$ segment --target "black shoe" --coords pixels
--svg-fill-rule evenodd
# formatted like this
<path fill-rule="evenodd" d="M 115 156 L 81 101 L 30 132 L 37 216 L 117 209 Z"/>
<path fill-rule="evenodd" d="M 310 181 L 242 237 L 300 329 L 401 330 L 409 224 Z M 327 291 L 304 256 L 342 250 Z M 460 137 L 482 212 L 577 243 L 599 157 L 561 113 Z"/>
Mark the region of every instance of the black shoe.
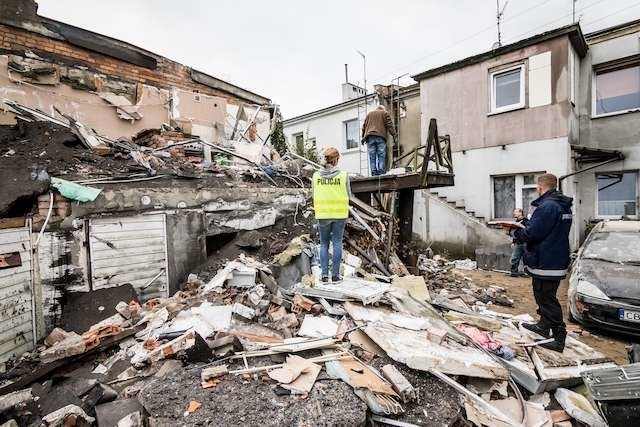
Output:
<path fill-rule="evenodd" d="M 325 284 L 326 284 L 330 281 L 329 280 L 328 276 L 324 276 L 321 278 L 321 282 Z"/>
<path fill-rule="evenodd" d="M 341 283 L 343 280 L 344 279 L 340 276 L 333 276 L 331 280 L 332 280 L 332 283 L 337 284 L 337 283 Z"/>
<path fill-rule="evenodd" d="M 512 272 L 508 274 L 510 275 L 508 276 L 513 277 L 520 277 L 520 273 L 516 272 Z"/>
<path fill-rule="evenodd" d="M 530 323 L 522 323 L 522 327 L 546 338 L 551 338 L 551 328 L 544 321 L 540 320 L 539 322 L 534 324 Z"/>
<path fill-rule="evenodd" d="M 550 350 L 562 353 L 565 347 L 565 342 L 567 334 L 565 326 L 558 327 L 552 328 L 553 336 L 554 340 L 548 343 L 540 344 L 540 346 Z"/>

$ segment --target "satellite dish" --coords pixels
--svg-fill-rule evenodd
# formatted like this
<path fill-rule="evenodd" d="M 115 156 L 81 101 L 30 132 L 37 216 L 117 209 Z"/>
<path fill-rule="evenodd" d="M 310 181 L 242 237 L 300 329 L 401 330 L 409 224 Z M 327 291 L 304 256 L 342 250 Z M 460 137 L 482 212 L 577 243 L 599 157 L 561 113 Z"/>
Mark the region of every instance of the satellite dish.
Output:
<path fill-rule="evenodd" d="M 494 42 L 492 46 L 492 50 L 495 50 L 501 47 L 501 43 L 497 41 L 495 42 Z"/>

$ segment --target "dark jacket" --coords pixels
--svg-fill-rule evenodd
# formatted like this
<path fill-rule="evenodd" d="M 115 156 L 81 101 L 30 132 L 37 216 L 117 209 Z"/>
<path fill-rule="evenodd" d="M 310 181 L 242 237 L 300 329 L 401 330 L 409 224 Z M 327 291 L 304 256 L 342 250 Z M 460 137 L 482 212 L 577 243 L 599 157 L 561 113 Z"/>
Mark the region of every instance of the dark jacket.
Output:
<path fill-rule="evenodd" d="M 526 227 L 529 221 L 527 217 L 525 216 L 520 217 L 522 218 L 516 219 L 517 224 L 518 223 L 520 223 Z M 516 238 L 514 236 L 513 241 L 514 244 L 519 244 Z M 524 244 L 525 243 L 519 243 L 522 244 Z"/>
<path fill-rule="evenodd" d="M 546 280 L 559 280 L 565 277 L 570 259 L 569 234 L 572 222 L 572 215 L 571 208 L 573 199 L 554 190 L 546 193 L 531 203 L 536 208 L 525 229 L 516 229 L 513 234 L 518 243 L 526 243 L 526 248 L 523 260 L 528 273 L 535 278 Z"/>
<path fill-rule="evenodd" d="M 387 133 L 391 134 L 395 139 L 396 135 L 396 131 L 391 116 L 386 110 L 380 109 L 375 109 L 367 114 L 362 127 L 362 136 L 363 140 L 367 137 L 373 135 L 382 137 L 387 139 Z"/>

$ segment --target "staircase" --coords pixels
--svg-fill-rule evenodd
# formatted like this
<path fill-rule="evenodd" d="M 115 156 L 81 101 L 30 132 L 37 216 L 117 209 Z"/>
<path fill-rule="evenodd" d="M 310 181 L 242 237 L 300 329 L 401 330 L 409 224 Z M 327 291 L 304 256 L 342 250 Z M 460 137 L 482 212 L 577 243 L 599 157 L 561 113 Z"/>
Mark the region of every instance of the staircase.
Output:
<path fill-rule="evenodd" d="M 449 200 L 446 196 L 440 195 L 437 190 L 431 190 L 430 192 L 431 196 L 436 197 L 441 201 L 448 204 L 453 208 L 460 212 L 465 214 L 471 218 L 481 222 L 488 226 L 484 217 L 476 214 L 474 211 L 467 209 L 463 202 L 459 203 L 459 202 Z"/>

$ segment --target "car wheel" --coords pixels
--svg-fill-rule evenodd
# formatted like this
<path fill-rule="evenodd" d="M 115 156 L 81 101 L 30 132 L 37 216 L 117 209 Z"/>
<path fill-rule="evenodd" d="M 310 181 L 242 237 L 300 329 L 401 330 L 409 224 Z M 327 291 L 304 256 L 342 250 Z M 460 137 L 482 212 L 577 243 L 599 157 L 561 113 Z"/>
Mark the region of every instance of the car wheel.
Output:
<path fill-rule="evenodd" d="M 571 311 L 569 307 L 567 308 L 568 312 L 568 320 L 574 323 L 579 323 L 578 320 L 576 320 Z"/>

